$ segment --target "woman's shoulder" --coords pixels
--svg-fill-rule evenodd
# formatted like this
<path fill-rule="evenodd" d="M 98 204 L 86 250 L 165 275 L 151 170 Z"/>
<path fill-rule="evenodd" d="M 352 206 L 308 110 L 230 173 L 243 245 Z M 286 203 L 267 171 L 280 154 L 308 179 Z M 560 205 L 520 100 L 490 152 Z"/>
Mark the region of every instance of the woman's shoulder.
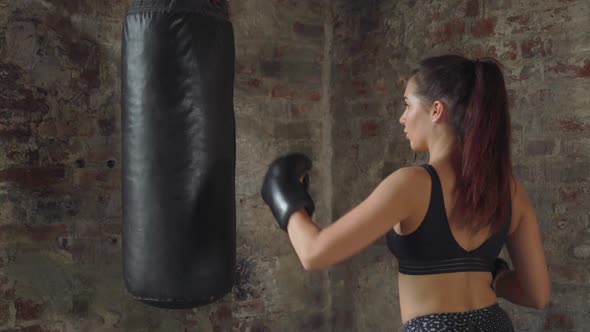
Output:
<path fill-rule="evenodd" d="M 423 188 L 430 185 L 431 178 L 428 172 L 424 167 L 420 166 L 406 166 L 398 169 L 389 175 L 386 180 L 391 183 L 404 184 L 404 187 L 415 189 Z"/>
<path fill-rule="evenodd" d="M 415 166 L 410 166 L 402 167 L 398 169 L 389 175 L 389 176 L 406 178 L 412 180 L 419 180 L 423 177 L 429 177 L 428 171 L 421 165 L 417 165 Z"/>

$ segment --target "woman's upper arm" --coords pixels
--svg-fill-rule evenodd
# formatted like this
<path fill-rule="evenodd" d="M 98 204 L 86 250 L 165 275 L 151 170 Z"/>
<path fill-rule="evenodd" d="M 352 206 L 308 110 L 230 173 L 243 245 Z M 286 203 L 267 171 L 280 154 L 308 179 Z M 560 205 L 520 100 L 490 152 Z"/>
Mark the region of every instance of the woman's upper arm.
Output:
<path fill-rule="evenodd" d="M 513 222 L 517 223 L 516 227 L 509 235 L 507 243 L 507 248 L 516 272 L 517 277 L 526 294 L 541 304 L 545 304 L 549 301 L 550 291 L 550 283 L 541 232 L 534 207 L 531 202 L 526 190 L 520 181 L 515 178 L 516 186 L 513 202 Z"/>
<path fill-rule="evenodd" d="M 321 231 L 318 236 L 316 248 L 312 265 L 316 268 L 324 268 L 335 264 L 357 253 L 385 234 L 398 223 L 409 215 L 411 208 L 409 193 L 415 189 L 415 176 L 418 172 L 410 168 L 402 168 L 393 173 L 381 182 L 367 198 L 335 222 Z"/>

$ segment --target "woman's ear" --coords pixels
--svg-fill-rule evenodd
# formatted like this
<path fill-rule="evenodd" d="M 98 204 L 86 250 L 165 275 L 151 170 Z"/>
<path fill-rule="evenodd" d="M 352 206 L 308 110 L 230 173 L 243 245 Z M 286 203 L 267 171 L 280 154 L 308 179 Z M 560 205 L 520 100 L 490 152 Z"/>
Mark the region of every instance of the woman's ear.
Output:
<path fill-rule="evenodd" d="M 431 113 L 432 121 L 436 123 L 441 123 L 446 115 L 446 106 L 442 101 L 436 100 L 433 104 Z"/>

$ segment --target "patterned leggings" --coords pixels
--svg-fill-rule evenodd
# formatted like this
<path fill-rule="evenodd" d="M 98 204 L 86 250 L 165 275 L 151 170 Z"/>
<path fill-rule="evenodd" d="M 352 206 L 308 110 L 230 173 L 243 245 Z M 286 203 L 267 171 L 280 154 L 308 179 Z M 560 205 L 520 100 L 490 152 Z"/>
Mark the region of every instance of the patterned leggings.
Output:
<path fill-rule="evenodd" d="M 514 330 L 512 323 L 507 313 L 496 303 L 490 306 L 480 309 L 470 311 L 455 313 L 439 313 L 420 316 L 410 320 L 404 324 L 404 332 L 485 332 L 491 331 L 500 332 L 513 332 Z"/>

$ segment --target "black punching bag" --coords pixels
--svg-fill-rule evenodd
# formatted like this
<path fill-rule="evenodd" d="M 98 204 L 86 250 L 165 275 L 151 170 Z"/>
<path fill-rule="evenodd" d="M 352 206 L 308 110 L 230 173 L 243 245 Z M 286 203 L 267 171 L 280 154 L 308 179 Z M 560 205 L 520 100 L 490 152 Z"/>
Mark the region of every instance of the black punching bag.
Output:
<path fill-rule="evenodd" d="M 124 22 L 122 47 L 122 143 L 123 258 L 124 280 L 129 293 L 138 300 L 160 308 L 190 308 L 212 302 L 230 292 L 234 283 L 236 247 L 235 198 L 235 129 L 233 103 L 234 63 L 235 54 L 233 28 L 228 16 L 227 0 L 145 0 L 132 2 Z"/>

